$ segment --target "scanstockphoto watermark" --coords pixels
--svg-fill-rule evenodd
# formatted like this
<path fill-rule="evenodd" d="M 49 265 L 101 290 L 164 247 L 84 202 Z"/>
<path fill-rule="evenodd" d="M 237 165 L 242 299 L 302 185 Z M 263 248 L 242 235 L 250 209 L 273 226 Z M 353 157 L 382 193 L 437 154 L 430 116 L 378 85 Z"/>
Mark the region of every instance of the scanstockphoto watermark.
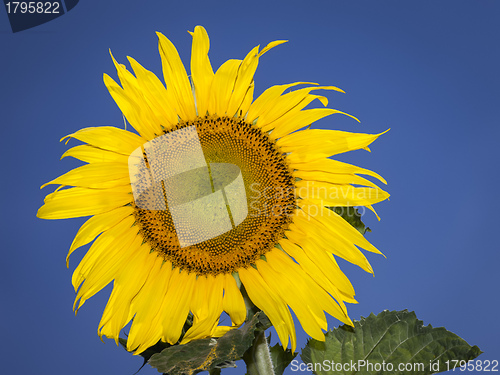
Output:
<path fill-rule="evenodd" d="M 364 371 L 390 373 L 396 372 L 401 373 L 435 372 L 450 371 L 497 372 L 499 371 L 498 364 L 498 360 L 476 360 L 466 361 L 450 360 L 446 361 L 432 360 L 426 363 L 425 362 L 403 363 L 394 364 L 390 362 L 373 362 L 365 360 L 350 361 L 342 363 L 331 360 L 325 360 L 321 362 L 311 363 L 304 363 L 297 360 L 292 360 L 290 369 L 294 372 L 319 372 L 324 371 L 345 373 L 350 372 L 354 373 Z"/>
<path fill-rule="evenodd" d="M 291 371 L 298 372 L 314 371 L 317 372 L 325 371 L 338 372 L 353 372 L 355 373 L 360 371 L 377 372 L 392 372 L 396 371 L 409 372 L 413 372 L 424 371 L 427 366 L 423 363 L 402 363 L 395 365 L 389 362 L 372 362 L 364 360 L 352 361 L 343 363 L 330 360 L 325 360 L 321 362 L 313 363 L 304 363 L 294 359 L 291 363 Z M 437 369 L 439 369 L 439 363 L 437 363 Z M 428 367 L 431 364 L 427 364 Z"/>
<path fill-rule="evenodd" d="M 269 186 L 262 187 L 260 183 L 251 183 L 250 188 L 251 194 L 250 198 L 253 200 L 276 198 L 281 198 L 286 195 L 293 194 L 299 198 L 321 199 L 325 201 L 345 201 L 362 202 L 360 201 L 383 199 L 386 194 L 383 190 L 373 187 L 357 186 L 346 184 L 322 183 L 323 182 L 307 181 L 302 180 L 295 183 L 295 187 Z"/>
<path fill-rule="evenodd" d="M 299 204 L 301 210 L 308 217 L 314 217 L 344 215 L 344 210 L 348 210 L 353 207 L 357 208 L 357 216 L 362 217 L 366 211 L 366 207 L 358 203 L 371 199 L 375 200 L 382 197 L 381 190 L 373 188 L 358 188 L 354 186 L 329 186 L 318 186 L 313 182 L 307 181 L 302 186 L 286 188 L 279 186 L 267 186 L 263 187 L 258 183 L 252 183 L 249 187 L 248 199 L 249 213 L 250 216 L 280 216 L 289 215 L 293 216 L 296 212 L 297 206 L 297 200 L 304 199 L 305 204 Z M 293 197 L 293 204 L 287 206 L 281 205 L 286 197 Z M 323 207 L 336 207 L 336 212 L 325 209 L 320 209 Z"/>
<path fill-rule="evenodd" d="M 296 203 L 285 206 L 278 204 L 270 204 L 267 202 L 260 202 L 253 200 L 249 202 L 249 207 L 248 216 L 253 217 L 275 217 L 300 215 L 302 214 L 307 219 L 322 217 L 331 217 L 355 215 L 360 218 L 366 214 L 366 207 L 362 206 L 357 206 L 349 204 L 345 206 L 333 206 L 323 201 L 319 201 L 314 204 L 304 205 L 299 207 Z M 353 213 L 352 208 L 356 208 L 356 212 Z M 327 207 L 335 207 L 335 210 L 331 209 Z"/>

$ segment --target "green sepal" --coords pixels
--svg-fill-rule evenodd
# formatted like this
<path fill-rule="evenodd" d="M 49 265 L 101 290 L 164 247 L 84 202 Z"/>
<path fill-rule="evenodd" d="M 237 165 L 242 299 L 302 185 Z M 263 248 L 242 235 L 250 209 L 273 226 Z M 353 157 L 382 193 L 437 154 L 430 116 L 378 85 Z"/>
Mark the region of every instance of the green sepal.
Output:
<path fill-rule="evenodd" d="M 228 332 L 223 336 L 217 339 L 213 338 L 209 338 L 197 340 L 181 345 L 174 345 L 152 355 L 148 362 L 151 366 L 161 372 L 171 375 L 191 375 L 203 371 L 212 371 L 217 368 L 236 367 L 234 362 L 242 358 L 244 353 L 252 346 L 256 334 L 270 327 L 271 323 L 263 312 L 258 312 L 239 329 L 234 329 Z"/>
<path fill-rule="evenodd" d="M 158 343 L 150 347 L 141 353 L 139 355 L 144 358 L 144 362 L 136 373 L 137 374 L 146 364 L 153 354 L 159 353 L 160 352 L 166 348 L 170 347 L 171 345 L 170 344 L 159 341 Z M 122 346 L 127 350 L 127 339 L 121 338 L 119 338 L 119 341 Z"/>
<path fill-rule="evenodd" d="M 361 220 L 361 215 L 356 207 L 328 207 L 328 208 L 336 213 L 343 218 L 363 235 L 367 232 L 371 232 L 371 229 L 364 224 Z"/>
<path fill-rule="evenodd" d="M 273 364 L 274 370 L 275 375 L 282 375 L 284 371 L 291 362 L 297 355 L 297 353 L 293 353 L 290 349 L 283 350 L 285 349 L 278 343 L 270 348 L 270 353 Z"/>
<path fill-rule="evenodd" d="M 451 370 L 455 361 L 470 361 L 483 352 L 476 346 L 472 347 L 463 339 L 442 327 L 423 326 L 422 321 L 418 320 L 414 312 L 402 311 L 389 311 L 385 310 L 376 316 L 372 313 L 367 317 L 354 322 L 354 327 L 345 325 L 327 332 L 325 342 L 321 342 L 313 339 L 309 340 L 301 355 L 304 364 L 309 364 L 313 370 L 315 364 L 322 364 L 313 371 L 315 375 L 324 375 L 342 373 L 348 373 L 368 375 L 386 373 L 403 374 L 407 373 L 425 375 Z M 334 363 L 349 364 L 346 371 L 335 371 Z M 398 371 L 399 365 L 408 366 L 412 365 L 413 371 Z M 364 367 L 352 368 L 352 364 L 359 364 L 359 361 L 366 361 Z M 327 370 L 324 360 L 328 362 L 333 369 Z M 385 364 L 386 371 L 380 371 Z M 391 365 L 393 370 L 387 371 Z M 372 364 L 371 369 L 367 364 Z"/>

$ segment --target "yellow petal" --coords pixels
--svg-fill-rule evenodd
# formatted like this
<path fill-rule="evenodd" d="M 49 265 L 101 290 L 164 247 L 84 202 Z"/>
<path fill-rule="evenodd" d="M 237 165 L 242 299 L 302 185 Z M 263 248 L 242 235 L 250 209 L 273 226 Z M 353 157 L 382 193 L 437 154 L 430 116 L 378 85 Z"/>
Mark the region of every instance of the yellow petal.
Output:
<path fill-rule="evenodd" d="M 298 196 L 303 199 L 307 199 L 311 203 L 323 206 L 341 206 L 343 207 L 366 206 L 374 204 L 389 198 L 389 194 L 381 189 L 369 187 L 354 187 L 350 185 L 340 185 L 325 182 L 313 181 L 306 181 L 302 180 L 295 183 L 295 190 Z"/>
<path fill-rule="evenodd" d="M 130 309 L 132 299 L 140 292 L 149 276 L 158 258 L 155 253 L 151 253 L 147 245 L 143 245 L 136 249 L 138 256 L 134 262 L 128 262 L 121 270 L 115 279 L 114 283 L 113 290 L 107 304 L 98 327 L 98 333 L 101 337 L 104 336 L 115 339 L 118 345 L 118 341 L 120 330 L 131 320 Z"/>
<path fill-rule="evenodd" d="M 214 276 L 208 275 L 207 277 L 203 276 L 199 276 L 195 283 L 193 294 L 191 301 L 191 310 L 193 314 L 193 324 L 188 330 L 183 338 L 181 344 L 194 340 L 211 336 L 219 322 L 219 318 L 222 312 L 222 305 L 224 278 L 223 275 Z"/>
<path fill-rule="evenodd" d="M 111 56 L 117 71 L 118 76 L 122 85 L 123 89 L 120 96 L 119 86 L 115 82 L 114 89 L 109 91 L 112 95 L 116 94 L 123 102 L 123 107 L 119 102 L 115 100 L 127 118 L 131 117 L 130 124 L 144 137 L 151 140 L 157 134 L 161 134 L 161 126 L 162 119 L 157 118 L 154 112 L 150 107 L 145 97 L 146 92 L 144 89 L 144 84 L 141 85 L 141 78 L 145 78 L 140 74 L 146 69 L 138 70 L 138 63 L 134 60 L 137 78 L 133 76 L 133 74 L 127 70 L 125 66 L 117 63 L 110 51 Z M 105 75 L 105 83 L 113 81 Z M 112 88 L 106 84 L 110 90 Z"/>
<path fill-rule="evenodd" d="M 378 188 L 378 186 L 372 182 L 362 177 L 352 174 L 336 174 L 320 171 L 305 171 L 297 170 L 292 173 L 294 177 L 299 178 L 306 181 L 313 182 L 317 181 L 321 182 L 325 182 L 333 184 L 346 185 L 350 184 L 359 185 L 369 186 L 374 188 Z"/>
<path fill-rule="evenodd" d="M 277 97 L 273 100 L 269 100 L 263 107 L 258 114 L 249 114 L 249 120 L 253 122 L 253 116 L 258 117 L 257 126 L 263 127 L 275 121 L 296 107 L 302 109 L 309 103 L 305 100 L 310 99 L 309 102 L 314 99 L 319 99 L 325 105 L 327 105 L 327 101 L 326 97 L 316 96 L 309 97 L 309 93 L 313 90 L 329 90 L 342 91 L 334 86 L 318 86 L 316 87 L 308 87 L 287 93 L 281 96 Z M 252 106 L 249 110 L 252 111 Z M 307 103 L 307 104 L 301 104 L 302 103 Z"/>
<path fill-rule="evenodd" d="M 245 118 L 252 103 L 253 99 L 254 91 L 255 87 L 253 81 L 252 83 L 248 89 L 248 90 L 238 111 L 237 115 L 240 117 Z"/>
<path fill-rule="evenodd" d="M 273 130 L 270 135 L 271 139 L 275 140 L 286 135 L 311 124 L 314 122 L 332 114 L 341 112 L 327 108 L 319 108 L 317 109 L 313 109 L 296 112 L 297 111 L 290 111 L 278 120 L 270 124 Z"/>
<path fill-rule="evenodd" d="M 354 133 L 332 130 L 310 129 L 293 133 L 285 136 L 277 140 L 277 144 L 283 152 L 291 152 L 291 154 L 287 155 L 287 159 L 292 163 L 307 162 L 354 150 L 365 148 L 379 137 L 383 133 L 375 134 Z"/>
<path fill-rule="evenodd" d="M 330 173 L 335 174 L 343 174 L 347 173 L 352 174 L 361 174 L 368 175 L 374 177 L 378 179 L 385 184 L 387 184 L 384 178 L 375 172 L 370 170 L 359 167 L 332 159 L 324 158 L 305 163 L 290 163 L 291 169 L 296 169 L 302 171 L 321 171 Z"/>
<path fill-rule="evenodd" d="M 234 324 L 239 325 L 245 321 L 246 317 L 246 308 L 244 300 L 240 291 L 233 276 L 227 273 L 224 277 L 224 291 L 223 308 L 225 312 L 229 315 L 231 319 Z"/>
<path fill-rule="evenodd" d="M 43 185 L 42 188 L 50 184 L 55 184 L 93 188 L 108 188 L 130 184 L 128 165 L 120 162 L 105 162 L 101 163 L 95 163 L 89 164 L 76 168 L 57 178 Z"/>
<path fill-rule="evenodd" d="M 254 87 L 253 78 L 258 65 L 259 57 L 272 48 L 286 41 L 276 41 L 267 45 L 260 53 L 258 52 L 259 46 L 252 49 L 247 55 L 243 61 L 239 60 L 230 60 L 221 66 L 215 75 L 215 78 L 212 83 L 212 95 L 216 96 L 214 103 L 209 109 L 210 113 L 226 114 L 230 117 L 237 116 L 245 116 L 250 106 L 253 96 Z M 217 111 L 212 113 L 210 109 Z"/>
<path fill-rule="evenodd" d="M 287 127 L 289 122 L 294 122 L 298 115 L 300 117 L 301 110 L 309 104 L 316 99 L 320 100 L 324 106 L 328 106 L 328 99 L 325 97 L 316 95 L 306 94 L 303 99 L 299 101 L 296 105 L 285 110 L 278 115 L 274 116 L 274 119 L 269 119 L 264 116 L 261 116 L 261 120 L 260 126 L 262 130 L 267 132 L 277 128 L 279 131 L 280 125 L 286 124 L 283 126 Z M 277 135 L 272 139 L 277 139 L 278 137 Z M 328 109 L 330 115 L 331 114 L 331 109 Z"/>
<path fill-rule="evenodd" d="M 259 262 L 258 269 L 263 279 L 266 281 L 267 285 L 289 305 L 299 320 L 303 328 L 309 336 L 317 340 L 324 341 L 324 336 L 321 330 L 327 328 L 326 318 L 321 310 L 322 317 L 314 314 L 318 312 L 315 305 L 310 305 L 308 295 L 311 291 L 306 290 L 304 280 L 299 280 L 303 282 L 295 283 L 291 280 L 269 266 L 270 260 L 266 262 Z M 273 251 L 266 253 L 266 257 L 272 253 Z M 293 270 L 287 269 L 288 272 Z"/>
<path fill-rule="evenodd" d="M 235 114 L 231 114 L 227 113 L 228 105 L 234 86 L 241 60 L 228 60 L 218 68 L 213 79 L 210 94 L 210 100 L 208 110 L 210 114 L 217 114 L 221 116 L 227 115 L 231 116 Z"/>
<path fill-rule="evenodd" d="M 145 103 L 143 98 L 139 96 L 140 92 L 128 92 L 121 88 L 111 77 L 104 73 L 103 77 L 103 81 L 113 99 L 130 124 L 146 139 L 154 139 L 155 133 L 160 133 L 159 120 L 152 117 L 150 110 Z"/>
<path fill-rule="evenodd" d="M 234 81 L 234 86 L 227 108 L 227 115 L 231 117 L 237 113 L 245 98 L 252 84 L 254 75 L 258 65 L 258 46 L 249 52 L 245 58 L 238 67 L 238 71 Z"/>
<path fill-rule="evenodd" d="M 119 64 L 114 57 L 110 49 L 109 51 L 110 55 L 113 61 L 115 67 L 117 71 L 117 74 L 124 91 L 128 92 L 128 94 L 132 96 L 133 99 L 137 99 L 141 96 L 137 81 L 135 77 L 129 72 L 123 64 Z"/>
<path fill-rule="evenodd" d="M 191 70 L 192 78 L 195 90 L 197 111 L 199 116 L 204 116 L 208 109 L 210 97 L 210 89 L 214 75 L 214 74 L 208 55 L 210 44 L 209 38 L 205 29 L 201 26 L 196 26 L 192 34 L 193 38 L 191 57 Z"/>
<path fill-rule="evenodd" d="M 296 263 L 282 251 L 277 249 L 266 253 L 266 258 L 268 263 L 275 272 L 281 275 L 288 285 L 293 285 L 293 288 L 286 288 L 292 291 L 291 299 L 299 304 L 307 305 L 306 313 L 308 312 L 313 315 L 310 324 L 316 324 L 323 329 L 327 330 L 327 325 L 323 310 L 335 317 L 344 323 L 353 325 L 348 316 L 345 306 L 341 300 L 337 302 L 320 286 Z M 323 337 L 322 332 L 319 337 Z M 295 291 L 297 295 L 293 295 Z"/>
<path fill-rule="evenodd" d="M 271 42 L 259 52 L 258 56 L 260 57 L 265 53 L 271 49 L 281 44 L 288 42 L 288 40 L 278 40 Z"/>
<path fill-rule="evenodd" d="M 362 252 L 355 246 L 353 242 L 340 235 L 337 231 L 334 231 L 313 219 L 308 220 L 300 215 L 296 215 L 295 222 L 292 226 L 295 231 L 302 232 L 307 239 L 304 241 L 307 243 L 311 241 L 328 253 L 331 253 L 359 266 L 364 270 L 368 272 L 373 273 L 372 267 Z M 307 206 L 304 210 L 313 210 L 311 206 Z"/>
<path fill-rule="evenodd" d="M 207 310 L 205 305 L 208 300 L 208 294 L 209 286 L 207 285 L 208 281 L 206 275 L 201 275 L 195 280 L 195 285 L 191 299 L 190 308 L 191 311 L 195 317 L 200 317 L 206 314 L 206 310 Z"/>
<path fill-rule="evenodd" d="M 310 84 L 317 85 L 316 83 L 306 82 L 297 82 L 289 84 L 273 86 L 265 90 L 251 105 L 247 115 L 247 121 L 252 122 L 258 118 L 262 112 L 268 108 L 270 103 L 272 103 L 278 99 L 283 92 L 289 88 L 297 85 L 306 84 Z"/>
<path fill-rule="evenodd" d="M 162 336 L 162 327 L 160 323 L 163 317 L 163 307 L 172 272 L 172 266 L 170 262 L 164 262 L 162 257 L 157 257 L 155 264 L 150 273 L 143 287 L 137 295 L 131 302 L 130 310 L 134 317 L 129 333 L 127 344 L 127 350 L 130 351 L 136 350 L 134 354 L 139 354 L 151 346 L 157 343 Z"/>
<path fill-rule="evenodd" d="M 75 292 L 93 268 L 97 266 L 102 266 L 102 261 L 100 265 L 99 264 L 99 259 L 106 259 L 106 257 L 116 255 L 120 252 L 114 251 L 117 247 L 129 246 L 131 241 L 137 236 L 137 230 L 131 229 L 136 219 L 132 216 L 129 216 L 105 232 L 97 238 L 83 258 L 73 273 L 72 282 Z"/>
<path fill-rule="evenodd" d="M 128 156 L 111 151 L 98 148 L 90 145 L 85 144 L 73 147 L 66 151 L 61 157 L 61 159 L 70 156 L 82 161 L 89 163 L 111 162 L 115 162 L 128 163 Z"/>
<path fill-rule="evenodd" d="M 312 224 L 321 231 L 323 227 L 328 228 L 328 232 L 339 238 L 346 238 L 344 239 L 368 251 L 379 254 L 383 254 L 379 250 L 368 241 L 364 236 L 337 213 L 324 207 L 316 207 L 313 209 L 304 202 L 300 202 L 299 204 L 304 212 L 313 223 Z"/>
<path fill-rule="evenodd" d="M 130 235 L 128 233 L 122 238 L 111 243 L 100 255 L 90 268 L 84 271 L 78 266 L 74 274 L 78 274 L 85 279 L 78 290 L 75 302 L 75 307 L 79 299 L 79 304 L 78 309 L 91 297 L 101 290 L 120 274 L 123 267 L 130 262 L 135 263 L 135 259 L 138 255 L 138 248 L 140 248 L 143 238 L 133 231 L 129 231 Z M 81 264 L 84 264 L 83 259 Z"/>
<path fill-rule="evenodd" d="M 93 240 L 101 233 L 113 227 L 127 217 L 133 214 L 133 208 L 130 206 L 123 206 L 101 214 L 94 215 L 83 224 L 78 231 L 73 241 L 67 256 L 66 259 L 67 266 L 68 266 L 69 258 L 73 251 L 80 247 L 85 245 Z"/>
<path fill-rule="evenodd" d="M 90 189 L 77 187 L 63 190 L 59 190 L 46 196 L 44 204 L 37 212 L 37 217 L 45 219 L 60 219 L 89 216 L 109 211 L 116 208 L 129 204 L 133 199 L 131 192 L 130 186 L 107 189 Z"/>
<path fill-rule="evenodd" d="M 355 295 L 354 289 L 351 283 L 345 274 L 340 269 L 334 258 L 329 256 L 323 248 L 321 248 L 315 243 L 313 238 L 306 236 L 300 231 L 289 231 L 287 234 L 287 238 L 292 242 L 304 249 L 304 253 L 321 269 L 323 273 L 339 290 L 348 295 L 353 296 Z"/>
<path fill-rule="evenodd" d="M 172 272 L 171 279 L 167 293 L 164 299 L 163 318 L 162 316 L 163 336 L 165 341 L 173 345 L 177 342 L 182 332 L 182 328 L 189 313 L 189 306 L 193 291 L 194 284 L 197 276 L 193 273 L 188 273 L 177 269 Z"/>
<path fill-rule="evenodd" d="M 268 316 L 276 331 L 284 348 L 288 348 L 288 342 L 290 337 L 292 351 L 295 351 L 296 345 L 296 337 L 294 324 L 288 308 L 279 295 L 276 295 L 273 290 L 269 287 L 260 274 L 256 269 L 251 267 L 238 270 L 240 278 L 252 302 L 263 311 Z"/>
<path fill-rule="evenodd" d="M 128 156 L 137 148 L 147 141 L 136 134 L 118 128 L 107 126 L 102 126 L 100 127 L 90 127 L 81 129 L 76 132 L 62 138 L 61 140 L 74 138 L 91 145 L 105 150 L 117 152 L 117 153 Z"/>
<path fill-rule="evenodd" d="M 175 47 L 167 37 L 157 31 L 157 35 L 159 39 L 159 49 L 162 62 L 162 68 L 169 98 L 175 100 L 177 113 L 183 120 L 193 120 L 196 116 L 196 110 L 191 85 L 187 76 L 185 68 Z"/>
<path fill-rule="evenodd" d="M 162 130 L 160 125 L 169 128 L 178 122 L 178 119 L 175 110 L 167 100 L 168 94 L 166 89 L 154 73 L 142 67 L 135 59 L 128 57 L 128 59 L 135 74 L 136 74 L 138 83 L 144 97 L 145 101 L 159 122 L 159 126 L 154 129 L 156 134 L 161 134 Z"/>
<path fill-rule="evenodd" d="M 342 293 L 323 272 L 307 255 L 303 249 L 289 240 L 284 238 L 279 243 L 285 252 L 296 260 L 307 274 L 320 286 L 328 292 L 331 296 L 337 300 L 343 309 L 345 308 L 341 301 L 352 303 L 357 303 L 355 299 L 350 296 L 347 299 L 346 294 Z"/>
<path fill-rule="evenodd" d="M 212 332 L 211 335 L 213 337 L 221 337 L 232 329 L 234 329 L 238 327 L 236 326 L 216 326 Z"/>
<path fill-rule="evenodd" d="M 196 279 L 192 298 L 191 299 L 191 310 L 194 316 L 194 321 L 210 318 L 215 323 L 222 312 L 222 303 L 224 283 L 224 279 L 223 275 L 218 275 L 214 277 L 213 275 L 209 275 L 205 276 L 200 276 Z"/>

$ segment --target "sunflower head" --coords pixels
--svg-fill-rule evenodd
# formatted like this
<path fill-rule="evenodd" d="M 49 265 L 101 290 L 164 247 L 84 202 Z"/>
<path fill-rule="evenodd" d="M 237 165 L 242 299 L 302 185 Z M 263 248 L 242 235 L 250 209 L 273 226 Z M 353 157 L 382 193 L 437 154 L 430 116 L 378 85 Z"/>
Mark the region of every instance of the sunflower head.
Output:
<path fill-rule="evenodd" d="M 300 82 L 270 87 L 254 100 L 254 74 L 262 54 L 285 41 L 274 41 L 261 50 L 257 46 L 242 60 L 228 60 L 213 72 L 208 56 L 209 39 L 204 27 L 197 26 L 192 34 L 191 80 L 173 44 L 158 32 L 164 82 L 133 59 L 129 58 L 133 73 L 113 58 L 120 84 L 105 74 L 104 83 L 123 114 L 136 132 L 106 126 L 86 128 L 66 136 L 83 142 L 64 153 L 87 163 L 47 183 L 61 186 L 48 196 L 37 214 L 40 218 L 55 219 L 90 216 L 77 233 L 68 254 L 92 241 L 90 248 L 74 272 L 72 280 L 76 292 L 75 309 L 81 307 L 87 299 L 113 281 L 113 289 L 98 328 L 98 334 L 118 340 L 120 330 L 132 321 L 127 343 L 128 349 L 140 353 L 160 340 L 172 344 L 210 336 L 218 336 L 246 321 L 246 310 L 242 287 L 253 304 L 266 313 L 274 326 L 284 347 L 296 347 L 295 330 L 290 309 L 294 312 L 306 333 L 321 341 L 328 326 L 324 311 L 350 325 L 345 303 L 354 303 L 354 289 L 336 263 L 338 256 L 372 273 L 371 266 L 359 248 L 378 253 L 377 249 L 330 207 L 371 206 L 389 197 L 387 193 L 361 175 L 372 176 L 385 183 L 382 177 L 371 171 L 334 160 L 331 156 L 357 149 L 366 149 L 379 135 L 310 129 L 312 122 L 341 111 L 328 108 L 303 109 L 317 98 L 326 108 L 327 98 L 311 93 L 317 90 L 343 91 L 335 87 Z M 229 314 L 231 325 L 218 326 L 222 312 Z M 184 324 L 191 313 L 193 325 L 184 333 Z"/>

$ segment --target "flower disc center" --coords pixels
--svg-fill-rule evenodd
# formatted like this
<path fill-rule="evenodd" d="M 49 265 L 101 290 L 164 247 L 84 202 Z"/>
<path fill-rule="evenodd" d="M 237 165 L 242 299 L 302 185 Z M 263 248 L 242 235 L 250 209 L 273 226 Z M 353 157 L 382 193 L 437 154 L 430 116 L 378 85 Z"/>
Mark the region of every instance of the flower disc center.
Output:
<path fill-rule="evenodd" d="M 145 144 L 133 152 L 129 158 L 129 169 L 134 199 L 134 213 L 142 235 L 152 248 L 177 267 L 201 274 L 231 273 L 242 267 L 248 267 L 273 247 L 283 236 L 295 209 L 295 200 L 293 179 L 283 156 L 265 133 L 239 118 L 209 116 L 188 122 L 181 122 L 173 129 Z"/>

